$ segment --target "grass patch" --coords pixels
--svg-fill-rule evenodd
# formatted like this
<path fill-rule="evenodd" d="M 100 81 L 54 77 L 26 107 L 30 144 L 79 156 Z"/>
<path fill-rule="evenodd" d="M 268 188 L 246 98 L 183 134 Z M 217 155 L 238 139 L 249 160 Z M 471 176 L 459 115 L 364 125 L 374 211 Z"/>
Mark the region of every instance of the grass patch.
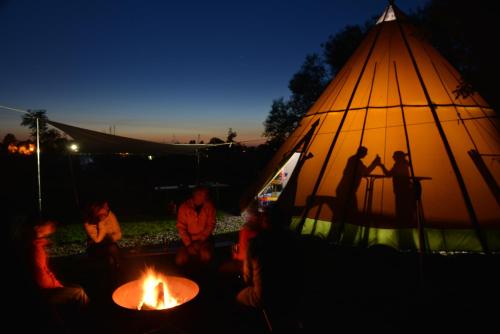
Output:
<path fill-rule="evenodd" d="M 127 221 L 119 222 L 122 230 L 123 239 L 140 237 L 151 234 L 160 234 L 166 232 L 176 231 L 176 226 L 175 228 L 176 221 L 172 219 L 170 220 L 138 221 Z M 83 225 L 84 224 L 70 224 L 64 225 L 58 227 L 56 232 L 53 237 L 54 242 L 57 244 L 61 244 L 85 242 L 87 238 Z"/>
<path fill-rule="evenodd" d="M 122 230 L 123 238 L 128 238 L 147 235 L 150 234 L 159 234 L 163 233 L 167 231 L 169 232 L 176 231 L 176 226 L 175 228 L 176 220 L 158 220 L 156 221 L 132 222 L 125 222 L 121 224 Z"/>
<path fill-rule="evenodd" d="M 177 230 L 175 226 L 176 222 L 173 218 L 161 220 L 125 220 L 119 222 L 122 230 L 122 238 L 119 242 L 120 247 L 137 247 L 149 245 L 160 245 L 174 241 L 179 239 Z M 78 254 L 85 252 L 87 236 L 84 229 L 83 224 L 71 224 L 59 226 L 53 237 L 53 244 L 50 251 L 52 256 L 64 256 Z M 214 234 L 220 234 L 230 232 L 238 231 L 242 224 L 241 217 L 228 215 L 219 211 L 217 214 L 217 224 Z"/>

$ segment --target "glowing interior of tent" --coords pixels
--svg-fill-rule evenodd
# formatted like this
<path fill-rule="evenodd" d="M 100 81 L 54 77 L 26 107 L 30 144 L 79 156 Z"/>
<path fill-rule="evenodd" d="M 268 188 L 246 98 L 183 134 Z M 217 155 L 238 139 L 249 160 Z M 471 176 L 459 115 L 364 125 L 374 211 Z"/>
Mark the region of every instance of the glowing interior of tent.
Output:
<path fill-rule="evenodd" d="M 258 195 L 259 202 L 265 205 L 268 203 L 277 201 L 279 197 L 285 188 L 298 162 L 301 155 L 302 154 L 298 152 L 294 152 L 291 156 L 266 185 L 261 190 Z"/>

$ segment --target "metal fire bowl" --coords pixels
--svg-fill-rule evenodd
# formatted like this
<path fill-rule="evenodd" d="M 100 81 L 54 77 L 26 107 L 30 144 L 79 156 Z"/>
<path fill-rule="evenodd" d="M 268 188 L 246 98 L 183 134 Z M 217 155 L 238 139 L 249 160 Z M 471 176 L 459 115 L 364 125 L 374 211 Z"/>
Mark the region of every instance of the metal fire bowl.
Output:
<path fill-rule="evenodd" d="M 171 308 L 159 310 L 141 310 L 141 312 L 162 312 L 174 309 L 181 305 L 186 303 L 195 298 L 199 292 L 199 286 L 193 281 L 184 277 L 172 276 L 165 276 L 170 294 L 179 301 L 179 304 Z M 142 280 L 135 280 L 118 287 L 113 293 L 112 298 L 115 303 L 121 307 L 126 309 L 138 311 L 138 306 L 141 300 L 142 294 Z"/>

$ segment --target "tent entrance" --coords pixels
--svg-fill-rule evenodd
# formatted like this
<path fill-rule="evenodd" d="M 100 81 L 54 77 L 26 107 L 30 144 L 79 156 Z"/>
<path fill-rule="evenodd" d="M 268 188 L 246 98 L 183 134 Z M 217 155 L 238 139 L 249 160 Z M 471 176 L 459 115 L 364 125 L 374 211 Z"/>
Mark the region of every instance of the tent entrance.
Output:
<path fill-rule="evenodd" d="M 265 186 L 260 191 L 257 196 L 258 200 L 261 205 L 265 206 L 277 201 L 280 196 L 284 190 L 297 165 L 300 158 L 301 154 L 300 152 L 294 152 L 289 158 L 275 174 Z"/>

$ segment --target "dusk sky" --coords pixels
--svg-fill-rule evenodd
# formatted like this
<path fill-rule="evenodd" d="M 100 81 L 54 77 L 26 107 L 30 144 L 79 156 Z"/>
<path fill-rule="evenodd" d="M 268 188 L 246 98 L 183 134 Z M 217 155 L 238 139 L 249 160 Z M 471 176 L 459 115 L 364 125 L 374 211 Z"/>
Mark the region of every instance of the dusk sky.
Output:
<path fill-rule="evenodd" d="M 0 105 L 24 109 L 47 109 L 50 119 L 104 132 L 111 125 L 116 125 L 117 134 L 169 143 L 174 138 L 183 141 L 196 138 L 199 133 L 204 141 L 213 136 L 224 138 L 229 126 L 238 132 L 237 140 L 261 139 L 265 119 L 273 99 L 289 95 L 288 82 L 308 53 L 321 52 L 320 44 L 348 24 L 364 23 L 370 17 L 381 14 L 388 1 L 381 0 L 337 1 L 333 0 L 229 1 L 160 1 L 48 0 L 42 1 L 0 0 L 0 31 L 2 49 L 0 53 Z M 27 131 L 19 126 L 20 114 L 0 110 L 0 140 L 8 131 L 25 138 Z M 405 11 L 422 6 L 426 0 L 398 0 L 397 5 Z"/>

